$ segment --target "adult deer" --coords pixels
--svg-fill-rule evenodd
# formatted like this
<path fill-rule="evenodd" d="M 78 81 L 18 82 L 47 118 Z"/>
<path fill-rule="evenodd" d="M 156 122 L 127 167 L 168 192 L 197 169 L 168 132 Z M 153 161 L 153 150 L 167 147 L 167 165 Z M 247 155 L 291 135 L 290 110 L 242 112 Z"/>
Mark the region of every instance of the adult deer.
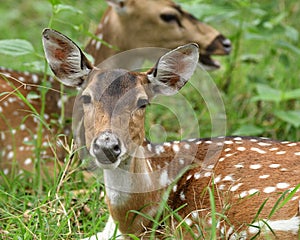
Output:
<path fill-rule="evenodd" d="M 210 231 L 206 232 L 209 225 L 217 230 L 217 235 L 226 239 L 247 239 L 255 235 L 274 237 L 281 239 L 297 239 L 300 224 L 299 205 L 300 144 L 295 142 L 279 142 L 263 138 L 233 137 L 206 139 L 192 139 L 154 144 L 146 140 L 144 126 L 145 108 L 157 94 L 172 95 L 182 88 L 194 72 L 198 61 L 198 46 L 192 43 L 175 49 L 163 55 L 151 69 L 146 72 L 131 72 L 126 70 L 93 68 L 78 47 L 67 37 L 53 30 L 47 29 L 43 31 L 43 43 L 46 57 L 51 68 L 59 80 L 66 85 L 82 88 L 76 109 L 80 110 L 81 116 L 76 123 L 76 141 L 86 147 L 93 168 L 104 168 L 104 181 L 106 188 L 106 198 L 111 217 L 104 232 L 97 234 L 98 239 L 109 239 L 115 231 L 113 222 L 118 222 L 118 230 L 125 238 L 130 232 L 142 236 L 152 227 L 153 223 L 149 219 L 154 218 L 159 210 L 159 203 L 165 198 L 166 190 L 170 190 L 167 202 L 170 210 L 176 212 L 169 225 L 177 227 L 185 223 L 181 237 L 185 239 L 209 237 Z M 215 204 L 211 207 L 210 192 L 214 197 Z M 211 210 L 214 205 L 218 214 L 214 214 Z M 162 229 L 157 230 L 162 234 Z M 163 235 L 157 236 L 163 239 Z"/>
<path fill-rule="evenodd" d="M 171 1 L 142 0 L 136 1 L 129 0 L 125 1 L 113 0 L 107 0 L 111 6 L 105 13 L 97 29 L 96 35 L 114 47 L 109 47 L 94 39 L 90 41 L 85 50 L 94 57 L 97 64 L 108 57 L 118 52 L 140 47 L 153 46 L 171 48 L 190 42 L 196 42 L 200 47 L 200 61 L 205 68 L 214 69 L 220 66 L 217 61 L 212 60 L 210 56 L 214 54 L 219 55 L 229 54 L 231 48 L 230 41 L 213 28 L 196 20 L 196 18 L 184 11 L 177 5 Z M 0 164 L 0 169 L 4 169 L 4 173 L 8 173 L 12 162 L 17 162 L 20 169 L 33 170 L 35 155 L 35 144 L 27 145 L 36 140 L 35 131 L 39 124 L 37 118 L 28 117 L 33 111 L 17 96 L 12 96 L 9 92 L 13 92 L 15 88 L 21 87 L 20 82 L 27 84 L 33 83 L 36 86 L 31 89 L 23 87 L 20 91 L 26 100 L 29 93 L 34 92 L 37 97 L 40 93 L 37 86 L 41 85 L 43 76 L 41 75 L 16 72 L 10 70 L 0 69 L 0 90 L 8 94 L 0 97 L 0 131 L 2 135 L 0 139 L 1 155 L 2 160 Z M 47 103 L 45 107 L 45 123 L 53 122 L 53 115 L 59 115 L 61 111 L 60 105 L 56 105 L 57 100 L 60 96 L 58 83 L 52 83 L 52 90 L 48 91 L 47 96 Z M 49 159 L 49 158 L 60 159 L 64 158 L 64 150 L 61 148 L 61 154 L 54 154 L 52 150 L 46 146 L 53 142 L 49 140 L 59 133 L 55 123 L 50 132 L 43 126 L 45 132 L 43 139 L 41 140 L 44 144 L 43 154 L 42 158 Z M 35 108 L 39 113 L 41 106 L 38 99 L 32 99 Z M 67 106 L 73 106 L 73 99 L 68 100 Z M 65 124 L 66 128 L 65 131 L 68 131 L 69 126 Z M 67 117 L 71 115 L 65 113 Z M 48 133 L 53 137 L 48 137 Z M 25 123 L 22 119 L 26 119 Z"/>

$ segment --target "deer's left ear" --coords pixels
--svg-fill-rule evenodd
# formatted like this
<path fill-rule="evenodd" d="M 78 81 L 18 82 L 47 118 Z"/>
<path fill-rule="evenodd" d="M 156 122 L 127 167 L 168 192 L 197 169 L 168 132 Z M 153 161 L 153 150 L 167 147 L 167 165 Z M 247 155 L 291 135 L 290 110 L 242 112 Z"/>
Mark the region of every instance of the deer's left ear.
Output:
<path fill-rule="evenodd" d="M 46 57 L 47 61 L 56 77 L 64 84 L 68 86 L 81 87 L 85 81 L 87 76 L 93 67 L 91 63 L 87 59 L 79 47 L 70 39 L 64 35 L 54 30 L 50 29 L 45 29 L 42 34 L 42 39 L 44 50 Z"/>
<path fill-rule="evenodd" d="M 152 69 L 148 71 L 148 78 L 150 82 L 151 88 L 154 95 L 159 94 L 167 95 L 171 95 L 175 94 L 183 87 L 193 74 L 196 68 L 199 58 L 199 48 L 197 44 L 192 43 L 177 48 L 169 52 L 161 57 L 156 64 Z"/>

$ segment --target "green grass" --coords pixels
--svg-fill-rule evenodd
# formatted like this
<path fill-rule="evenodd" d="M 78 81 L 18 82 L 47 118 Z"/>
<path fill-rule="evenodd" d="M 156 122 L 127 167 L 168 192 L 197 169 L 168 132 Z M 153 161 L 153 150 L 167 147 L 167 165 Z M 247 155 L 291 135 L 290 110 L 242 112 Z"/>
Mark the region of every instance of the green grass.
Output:
<path fill-rule="evenodd" d="M 228 57 L 218 57 L 223 67 L 218 71 L 209 74 L 216 84 L 222 97 L 226 111 L 226 135 L 256 135 L 291 141 L 299 140 L 300 112 L 300 82 L 300 50 L 298 17 L 300 13 L 300 2 L 295 0 L 259 1 L 213 1 L 181 0 L 182 6 L 204 21 L 212 25 L 233 41 L 233 53 Z M 4 239 L 76 239 L 89 236 L 103 228 L 106 220 L 107 214 L 102 195 L 103 187 L 101 182 L 84 180 L 82 173 L 77 171 L 63 175 L 66 164 L 55 179 L 41 180 L 39 176 L 26 173 L 8 178 L 2 174 L 3 181 L 0 187 L 0 236 L 5 236 Z M 99 0 L 81 1 L 63 0 L 62 3 L 74 8 L 53 8 L 47 0 L 36 1 L 32 0 L 22 1 L 13 0 L 1 3 L 0 39 L 24 39 L 31 43 L 34 49 L 30 54 L 19 56 L 0 55 L 0 66 L 23 71 L 44 71 L 45 65 L 41 43 L 41 33 L 43 28 L 50 26 L 64 33 L 77 42 L 80 46 L 84 46 L 88 39 L 87 31 L 93 31 L 106 7 L 105 3 Z M 156 141 L 178 138 L 181 132 L 180 123 L 174 123 L 172 114 L 165 114 L 165 109 L 153 106 L 149 110 L 147 126 L 160 123 L 168 134 L 152 138 Z M 210 116 L 204 102 L 198 94 L 187 87 L 183 90 L 196 113 L 201 137 L 210 137 L 212 133 Z M 169 215 L 176 216 L 176 211 Z"/>

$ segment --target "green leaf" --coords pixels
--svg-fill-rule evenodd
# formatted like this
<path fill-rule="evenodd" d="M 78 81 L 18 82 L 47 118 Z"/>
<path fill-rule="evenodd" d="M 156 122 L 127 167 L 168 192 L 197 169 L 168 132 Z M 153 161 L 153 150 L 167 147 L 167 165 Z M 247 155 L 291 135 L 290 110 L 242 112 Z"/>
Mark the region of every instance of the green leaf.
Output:
<path fill-rule="evenodd" d="M 234 130 L 233 135 L 242 136 L 254 136 L 259 135 L 263 133 L 263 129 L 253 125 L 244 125 L 242 126 L 235 131 Z"/>
<path fill-rule="evenodd" d="M 40 95 L 38 93 L 34 92 L 30 92 L 28 93 L 26 98 L 28 99 L 26 100 L 32 100 L 41 98 L 40 97 Z"/>
<path fill-rule="evenodd" d="M 284 121 L 291 124 L 295 127 L 298 128 L 300 125 L 300 111 L 283 111 L 279 110 L 279 111 L 274 112 L 275 116 Z"/>
<path fill-rule="evenodd" d="M 60 4 L 62 2 L 59 0 L 48 0 L 51 4 L 53 6 Z"/>
<path fill-rule="evenodd" d="M 82 14 L 82 11 L 70 5 L 61 4 L 57 4 L 56 6 L 55 4 L 55 12 L 58 13 L 62 12 L 63 11 L 75 12 L 74 13 Z"/>
<path fill-rule="evenodd" d="M 287 100 L 296 99 L 300 99 L 300 89 L 296 89 L 288 91 L 287 91 L 283 93 L 282 100 Z"/>
<path fill-rule="evenodd" d="M 0 40 L 0 53 L 3 54 L 13 56 L 20 56 L 29 54 L 33 54 L 35 51 L 31 43 L 25 40 L 19 39 L 7 39 L 3 40 Z"/>
<path fill-rule="evenodd" d="M 256 87 L 256 89 L 258 93 L 258 95 L 253 97 L 251 100 L 254 101 L 265 101 L 280 102 L 281 100 L 282 95 L 282 91 L 275 89 L 267 85 L 263 84 L 257 84 Z"/>

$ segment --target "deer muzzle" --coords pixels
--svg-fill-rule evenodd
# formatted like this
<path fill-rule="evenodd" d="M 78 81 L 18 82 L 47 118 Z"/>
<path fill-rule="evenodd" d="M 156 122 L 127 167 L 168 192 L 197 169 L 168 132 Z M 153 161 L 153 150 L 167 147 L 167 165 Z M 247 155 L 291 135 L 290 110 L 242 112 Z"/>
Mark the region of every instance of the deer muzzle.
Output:
<path fill-rule="evenodd" d="M 106 132 L 103 132 L 97 137 L 93 140 L 91 147 L 90 152 L 96 159 L 101 165 L 108 165 L 116 163 L 121 153 L 121 145 L 120 141 L 117 136 L 109 131 L 104 131 Z"/>

